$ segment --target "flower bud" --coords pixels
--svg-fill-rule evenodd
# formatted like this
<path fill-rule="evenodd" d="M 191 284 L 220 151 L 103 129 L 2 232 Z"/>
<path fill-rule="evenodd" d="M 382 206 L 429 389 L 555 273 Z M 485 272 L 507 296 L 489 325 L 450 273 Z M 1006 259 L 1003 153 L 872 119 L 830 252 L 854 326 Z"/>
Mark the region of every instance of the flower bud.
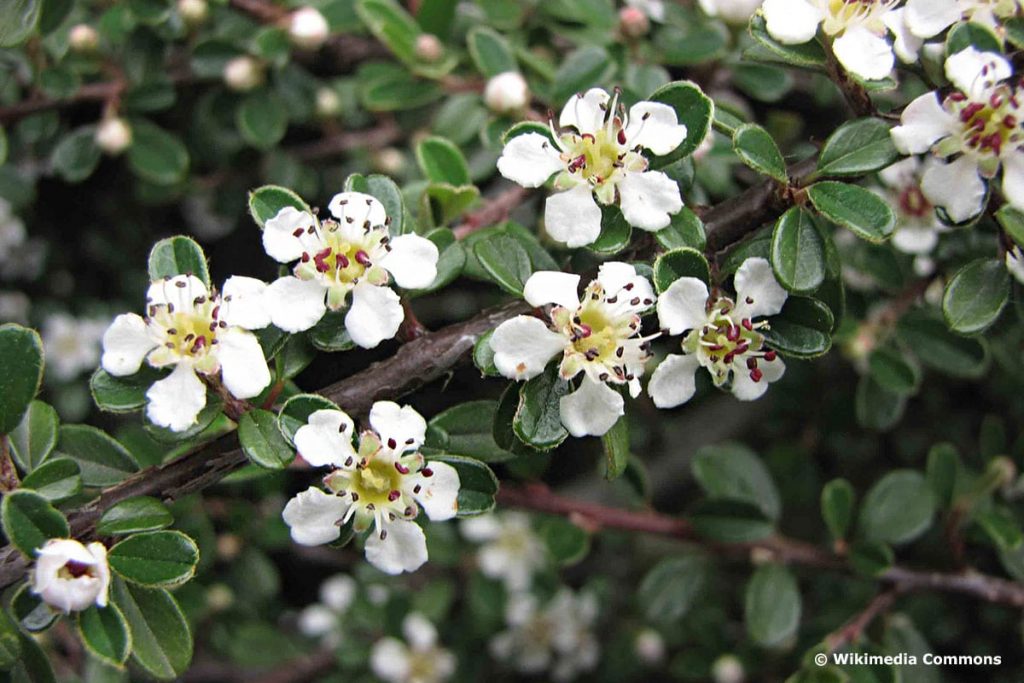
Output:
<path fill-rule="evenodd" d="M 508 71 L 494 76 L 487 82 L 484 92 L 484 102 L 490 110 L 499 114 L 511 114 L 519 112 L 526 108 L 529 102 L 530 94 L 528 86 L 522 75 L 515 71 Z"/>
<path fill-rule="evenodd" d="M 115 157 L 129 147 L 132 141 L 132 130 L 123 118 L 114 116 L 103 119 L 98 125 L 95 135 L 95 141 L 98 147 L 105 153 Z"/>
<path fill-rule="evenodd" d="M 329 26 L 324 16 L 317 10 L 311 7 L 304 7 L 292 13 L 289 20 L 288 35 L 293 44 L 305 50 L 317 50 L 325 43 L 330 34 Z"/>
<path fill-rule="evenodd" d="M 319 118 L 332 118 L 338 116 L 341 112 L 342 106 L 341 99 L 336 90 L 333 88 L 325 86 L 318 89 L 316 93 L 316 113 Z"/>
<path fill-rule="evenodd" d="M 229 88 L 237 92 L 246 92 L 252 90 L 263 82 L 264 75 L 262 65 L 255 58 L 248 56 L 239 56 L 229 61 L 224 68 L 223 77 L 225 82 Z"/>
<path fill-rule="evenodd" d="M 384 174 L 389 175 L 399 175 L 405 168 L 406 162 L 405 157 L 400 150 L 393 147 L 386 147 L 375 152 L 372 158 L 372 162 L 375 169 Z"/>
<path fill-rule="evenodd" d="M 206 0 L 178 0 L 177 6 L 179 13 L 186 24 L 190 26 L 196 26 L 205 22 L 209 15 L 209 7 Z"/>
<path fill-rule="evenodd" d="M 235 598 L 234 593 L 230 587 L 222 583 L 215 583 L 208 588 L 206 595 L 206 601 L 207 605 L 212 611 L 217 612 L 223 611 L 229 608 L 234 604 Z"/>
<path fill-rule="evenodd" d="M 89 53 L 94 51 L 98 48 L 99 42 L 99 36 L 97 31 L 92 27 L 86 24 L 77 24 L 70 29 L 69 36 L 69 46 L 72 51 L 79 53 Z"/>
<path fill-rule="evenodd" d="M 665 645 L 662 636 L 656 631 L 650 628 L 646 628 L 637 633 L 634 643 L 634 650 L 639 660 L 646 665 L 651 666 L 656 666 L 663 661 L 665 654 Z"/>
<path fill-rule="evenodd" d="M 742 683 L 745 679 L 745 672 L 741 661 L 735 655 L 727 654 L 718 658 L 712 665 L 712 677 L 716 683 Z"/>
<path fill-rule="evenodd" d="M 65 612 L 85 610 L 94 604 L 103 607 L 107 606 L 110 578 L 106 547 L 96 541 L 86 546 L 73 539 L 51 539 L 35 552 L 38 557 L 32 577 L 32 591 L 50 605 Z"/>
<path fill-rule="evenodd" d="M 636 7 L 627 6 L 622 8 L 619 12 L 619 27 L 623 36 L 632 39 L 640 38 L 647 34 L 650 29 L 650 21 L 646 14 L 640 9 Z"/>
<path fill-rule="evenodd" d="M 444 48 L 440 40 L 434 34 L 424 33 L 417 37 L 415 44 L 415 53 L 416 57 L 426 62 L 432 63 L 440 60 L 444 53 Z"/>

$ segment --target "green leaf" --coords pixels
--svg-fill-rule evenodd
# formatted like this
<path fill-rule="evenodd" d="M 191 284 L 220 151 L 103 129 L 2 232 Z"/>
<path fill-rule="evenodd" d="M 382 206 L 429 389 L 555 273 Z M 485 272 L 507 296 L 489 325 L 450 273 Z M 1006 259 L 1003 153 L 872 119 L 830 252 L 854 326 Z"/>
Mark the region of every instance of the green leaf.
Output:
<path fill-rule="evenodd" d="M 595 241 L 586 247 L 593 252 L 604 255 L 614 255 L 628 247 L 632 234 L 632 228 L 617 207 L 609 205 L 601 208 L 602 215 L 601 224 L 601 232 Z"/>
<path fill-rule="evenodd" d="M 492 400 L 476 400 L 456 405 L 440 413 L 430 420 L 427 444 L 449 453 L 467 456 L 486 462 L 500 462 L 513 458 L 514 454 L 499 447 L 494 440 L 492 427 L 498 403 Z"/>
<path fill-rule="evenodd" d="M 764 514 L 759 506 L 746 502 L 722 499 L 708 499 L 697 502 L 690 510 L 689 517 L 698 536 L 711 540 L 726 543 L 742 543 L 756 541 L 770 536 L 774 531 L 774 525 Z"/>
<path fill-rule="evenodd" d="M 779 283 L 789 291 L 795 293 L 808 293 L 817 289 L 825 279 L 826 269 L 825 255 L 826 251 L 825 242 L 812 215 L 801 207 L 793 207 L 782 215 L 776 224 L 772 235 L 771 250 L 771 262 L 773 271 Z"/>
<path fill-rule="evenodd" d="M 848 560 L 855 572 L 867 577 L 878 577 L 891 567 L 895 559 L 893 551 L 886 543 L 858 540 L 850 544 Z"/>
<path fill-rule="evenodd" d="M 935 498 L 928 483 L 920 473 L 912 470 L 895 470 L 888 473 L 870 489 L 863 500 L 859 520 L 860 531 L 867 540 L 879 541 L 898 545 L 912 541 L 924 533 L 932 525 L 936 504 Z"/>
<path fill-rule="evenodd" d="M 605 478 L 610 481 L 616 479 L 625 472 L 630 460 L 630 442 L 627 416 L 620 416 L 615 423 L 601 438 L 605 456 Z"/>
<path fill-rule="evenodd" d="M 822 516 L 833 539 L 838 540 L 845 538 L 852 521 L 855 502 L 855 493 L 851 484 L 846 479 L 834 479 L 823 487 L 821 495 L 821 508 Z"/>
<path fill-rule="evenodd" d="M 474 63 L 481 74 L 489 78 L 505 72 L 519 70 L 516 60 L 508 41 L 500 34 L 487 26 L 479 25 L 472 28 L 467 35 L 466 39 L 468 48 Z"/>
<path fill-rule="evenodd" d="M 924 365 L 951 376 L 970 379 L 982 376 L 987 368 L 989 356 L 987 346 L 981 338 L 967 338 L 951 333 L 942 321 L 929 315 L 923 310 L 910 312 L 902 317 L 897 325 L 897 335 L 901 342 L 915 354 Z"/>
<path fill-rule="evenodd" d="M 956 484 L 957 474 L 960 467 L 960 460 L 957 448 L 952 443 L 939 443 L 932 446 L 929 451 L 926 469 L 926 477 L 932 491 L 935 496 L 937 505 L 944 508 L 949 506 L 952 502 Z"/>
<path fill-rule="evenodd" d="M 148 261 L 148 272 L 150 280 L 156 281 L 180 275 L 194 275 L 209 287 L 210 280 L 206 257 L 202 249 L 196 241 L 187 236 L 179 235 L 159 240 L 151 249 Z"/>
<path fill-rule="evenodd" d="M 474 345 L 473 356 L 473 360 L 475 365 L 485 377 L 499 377 L 501 375 L 494 363 L 494 351 L 490 343 L 494 330 L 489 330 L 479 337 Z"/>
<path fill-rule="evenodd" d="M 344 191 L 359 192 L 373 196 L 380 201 L 384 208 L 387 216 L 391 221 L 388 227 L 389 233 L 392 238 L 396 236 L 412 232 L 413 226 L 412 222 L 409 218 L 401 190 L 392 179 L 384 175 L 374 174 L 366 176 L 359 174 L 352 174 L 345 180 Z"/>
<path fill-rule="evenodd" d="M 70 533 L 68 524 L 64 516 L 51 505 L 43 496 L 29 490 L 17 490 L 6 494 L 3 498 L 0 514 L 4 533 L 9 541 L 30 559 L 35 560 L 35 553 L 48 539 L 69 537 Z"/>
<path fill-rule="evenodd" d="M 901 419 L 906 405 L 906 395 L 890 390 L 875 380 L 871 374 L 863 376 L 859 379 L 855 396 L 855 411 L 858 422 L 864 427 L 879 431 L 885 431 L 890 429 Z"/>
<path fill-rule="evenodd" d="M 825 354 L 831 347 L 831 332 L 834 321 L 831 311 L 825 304 L 815 299 L 799 296 L 790 296 L 779 314 L 769 319 L 771 325 L 764 332 L 768 345 L 785 355 L 797 358 L 813 358 Z"/>
<path fill-rule="evenodd" d="M 807 191 L 810 199 L 815 208 L 828 219 L 851 230 L 861 238 L 873 243 L 881 243 L 891 236 L 895 225 L 895 214 L 885 201 L 872 192 L 858 186 L 836 181 L 821 181 L 809 187 Z"/>
<path fill-rule="evenodd" d="M 80 466 L 83 483 L 87 486 L 111 486 L 120 482 L 128 476 L 138 471 L 138 465 L 133 457 L 121 444 L 99 429 L 84 425 L 63 425 L 59 431 L 58 450 L 74 459 Z"/>
<path fill-rule="evenodd" d="M 524 285 L 532 273 L 532 267 L 530 257 L 518 240 L 505 234 L 494 234 L 475 242 L 473 246 L 473 253 L 482 267 L 500 287 L 511 294 L 522 297 Z"/>
<path fill-rule="evenodd" d="M 113 583 L 113 601 L 120 609 L 128 623 L 132 641 L 132 659 L 157 679 L 170 680 L 185 673 L 192 658 L 193 644 L 188 624 L 180 608 L 174 599 L 166 590 L 146 588 L 115 579 Z"/>
<path fill-rule="evenodd" d="M 945 54 L 946 58 L 958 53 L 972 46 L 981 52 L 988 52 L 1001 54 L 1003 50 L 1002 42 L 992 30 L 983 24 L 972 22 L 957 22 L 947 35 L 945 46 Z"/>
<path fill-rule="evenodd" d="M 408 296 L 414 297 L 440 290 L 451 283 L 462 274 L 467 258 L 466 252 L 462 241 L 458 240 L 451 229 L 442 227 L 434 230 L 427 234 L 426 238 L 435 244 L 439 251 L 439 257 L 436 265 L 437 274 L 433 282 L 425 288 L 413 290 L 407 290 Z"/>
<path fill-rule="evenodd" d="M 995 547 L 1003 551 L 1011 551 L 1022 546 L 1024 535 L 1012 512 L 1003 507 L 995 507 L 990 510 L 979 511 L 974 514 L 974 521 L 985 533 Z"/>
<path fill-rule="evenodd" d="M 776 564 L 768 564 L 760 567 L 755 571 L 746 587 L 744 607 L 747 632 L 756 643 L 764 647 L 776 647 L 795 636 L 799 625 L 802 606 L 801 598 L 796 580 L 787 567 Z"/>
<path fill-rule="evenodd" d="M 996 212 L 995 217 L 1006 233 L 1019 247 L 1024 245 L 1024 213 L 1008 204 L 1006 204 Z"/>
<path fill-rule="evenodd" d="M 328 310 L 316 325 L 310 329 L 308 335 L 310 341 L 315 348 L 327 352 L 337 352 L 349 350 L 356 347 L 344 325 L 346 311 L 332 311 Z"/>
<path fill-rule="evenodd" d="M 464 157 L 458 147 L 446 139 L 436 136 L 423 139 L 416 147 L 416 156 L 421 170 L 428 179 L 435 182 L 446 183 L 456 186 L 467 185 L 471 183 L 468 166 Z"/>
<path fill-rule="evenodd" d="M 370 62 L 359 68 L 360 98 L 365 108 L 371 111 L 395 111 L 412 109 L 423 106 L 444 97 L 444 91 L 435 83 L 418 79 L 405 68 L 390 63 Z"/>
<path fill-rule="evenodd" d="M 21 628 L 30 633 L 35 633 L 44 631 L 51 627 L 57 620 L 61 613 L 48 605 L 36 594 L 32 590 L 30 582 L 24 582 L 11 599 L 10 612 Z M 0 670 L 4 669 L 3 661 L 5 646 L 3 642 L 4 634 L 4 624 L 0 624 Z"/>
<path fill-rule="evenodd" d="M 897 349 L 890 346 L 885 346 L 874 350 L 868 358 L 869 369 L 872 377 L 880 386 L 889 391 L 901 395 L 910 395 L 916 392 L 921 380 L 920 372 L 916 365 L 912 363 Z"/>
<path fill-rule="evenodd" d="M 754 170 L 777 180 L 782 183 L 788 183 L 788 176 L 785 161 L 772 136 L 763 128 L 757 124 L 747 123 L 737 128 L 733 135 L 733 149 L 742 162 Z"/>
<path fill-rule="evenodd" d="M 96 127 L 91 125 L 78 128 L 64 136 L 54 149 L 51 156 L 51 162 L 54 172 L 68 183 L 77 183 L 89 177 L 95 169 L 101 159 L 101 152 L 95 142 Z"/>
<path fill-rule="evenodd" d="M 710 270 L 708 262 L 701 252 L 689 247 L 683 247 L 669 251 L 659 256 L 654 263 L 653 272 L 653 282 L 659 294 L 667 290 L 672 283 L 681 278 L 686 277 L 697 278 L 706 284 L 710 282 Z"/>
<path fill-rule="evenodd" d="M 178 137 L 145 120 L 136 119 L 131 121 L 132 135 L 132 143 L 127 152 L 128 163 L 132 169 L 140 178 L 157 185 L 171 185 L 181 182 L 186 178 L 190 163 L 187 148 Z"/>
<path fill-rule="evenodd" d="M 1008 301 L 1010 290 L 1010 276 L 1008 270 L 1000 260 L 983 258 L 971 262 L 959 270 L 947 284 L 944 293 L 942 303 L 943 312 L 946 322 L 953 331 L 963 334 L 976 334 L 982 332 L 995 322 Z"/>
<path fill-rule="evenodd" d="M 11 678 L 19 683 L 26 681 L 30 683 L 56 683 L 56 679 L 48 656 L 35 638 L 19 633 L 21 656 L 11 673 Z"/>
<path fill-rule="evenodd" d="M 292 190 L 276 185 L 264 185 L 250 192 L 248 198 L 248 211 L 261 230 L 267 221 L 276 216 L 281 209 L 289 206 L 303 212 L 313 213 L 308 204 Z"/>
<path fill-rule="evenodd" d="M 154 587 L 162 587 L 178 585 L 187 581 L 192 577 L 199 559 L 199 551 L 194 541 L 182 532 L 162 530 L 135 534 L 119 542 L 109 550 L 108 559 L 111 569 L 127 580 L 139 584 Z"/>
<path fill-rule="evenodd" d="M 572 386 L 559 376 L 557 364 L 552 364 L 546 371 L 522 384 L 518 406 L 513 421 L 514 432 L 521 441 L 538 450 L 551 450 L 563 442 L 568 436 L 568 432 L 562 424 L 560 414 L 560 399 L 572 391 Z"/>
<path fill-rule="evenodd" d="M 277 145 L 287 132 L 288 120 L 288 110 L 284 101 L 270 88 L 249 93 L 242 101 L 236 113 L 236 124 L 243 139 L 257 149 L 268 150 Z"/>
<path fill-rule="evenodd" d="M 827 177 L 845 177 L 860 176 L 883 169 L 897 160 L 900 156 L 892 142 L 889 125 L 885 121 L 875 118 L 862 118 L 842 124 L 826 141 L 818 157 L 817 175 Z"/>
<path fill-rule="evenodd" d="M 104 512 L 97 523 L 96 528 L 97 534 L 103 536 L 123 535 L 133 533 L 159 530 L 172 524 L 174 520 L 172 515 L 165 505 L 155 498 L 144 496 L 137 496 L 121 501 Z"/>
<path fill-rule="evenodd" d="M 457 63 L 456 56 L 449 54 L 434 62 L 427 62 L 417 54 L 416 43 L 422 32 L 420 27 L 401 5 L 393 0 L 357 0 L 355 7 L 359 16 L 377 39 L 386 45 L 395 55 L 402 62 L 414 72 L 433 78 L 437 78 L 450 71 Z"/>
<path fill-rule="evenodd" d="M 669 226 L 654 233 L 655 238 L 662 247 L 668 250 L 685 247 L 689 247 L 701 252 L 705 249 L 706 241 L 704 226 L 699 217 L 689 208 L 685 207 L 672 216 Z"/>
<path fill-rule="evenodd" d="M 675 624 L 685 617 L 695 601 L 703 592 L 707 583 L 708 573 L 708 561 L 702 556 L 692 551 L 681 555 L 663 559 L 647 572 L 637 590 L 637 601 L 644 614 L 649 621 L 662 624 Z"/>
<path fill-rule="evenodd" d="M 35 30 L 43 4 L 41 0 L 5 0 L 0 6 L 0 48 L 12 47 L 21 43 Z"/>
<path fill-rule="evenodd" d="M 294 459 L 295 454 L 278 427 L 277 416 L 273 413 L 260 409 L 254 409 L 245 413 L 239 421 L 238 432 L 242 449 L 252 462 L 264 468 L 278 470 L 283 469 Z"/>
<path fill-rule="evenodd" d="M 571 566 L 576 564 L 586 557 L 590 549 L 590 535 L 582 528 L 563 517 L 549 516 L 543 519 L 539 526 L 538 533 L 546 545 L 549 557 L 559 566 Z"/>
<path fill-rule="evenodd" d="M 147 365 L 143 365 L 138 373 L 124 377 L 115 377 L 99 367 L 91 376 L 89 385 L 92 396 L 98 407 L 103 411 L 117 413 L 126 413 L 138 411 L 148 403 L 146 392 L 153 383 L 165 376 L 166 372 L 158 370 Z"/>
<path fill-rule="evenodd" d="M 21 638 L 15 625 L 5 611 L 0 611 L 0 671 L 6 672 L 17 664 L 21 654 Z M 0 674 L 6 678 L 11 679 L 5 674 Z"/>
<path fill-rule="evenodd" d="M 0 324 L 0 356 L 4 369 L 0 376 L 0 435 L 8 434 L 20 424 L 39 388 L 43 374 L 44 363 L 42 342 L 38 333 L 15 323 Z"/>
<path fill-rule="evenodd" d="M 586 45 L 571 52 L 563 59 L 555 74 L 553 89 L 553 98 L 559 102 L 565 102 L 574 94 L 603 83 L 614 74 L 615 66 L 606 50 L 596 45 Z"/>
<path fill-rule="evenodd" d="M 331 401 L 321 396 L 310 394 L 299 394 L 288 399 L 282 407 L 278 417 L 278 426 L 281 432 L 290 443 L 294 444 L 294 436 L 298 429 L 306 424 L 310 415 L 319 410 L 341 410 L 338 406 Z"/>
<path fill-rule="evenodd" d="M 428 462 L 443 462 L 453 467 L 459 475 L 460 485 L 457 501 L 457 516 L 461 517 L 474 516 L 493 511 L 495 504 L 494 497 L 498 490 L 499 484 L 493 472 L 488 466 L 476 459 L 463 457 L 456 455 L 443 454 L 428 456 Z"/>
<path fill-rule="evenodd" d="M 127 622 L 116 605 L 111 604 L 102 609 L 94 606 L 77 614 L 76 625 L 81 640 L 91 655 L 111 665 L 119 667 L 125 663 L 131 650 L 131 638 Z"/>
<path fill-rule="evenodd" d="M 54 458 L 45 462 L 31 472 L 22 482 L 22 488 L 30 489 L 52 502 L 58 502 L 74 496 L 82 490 L 82 480 L 78 464 L 69 458 Z"/>
<path fill-rule="evenodd" d="M 756 13 L 751 19 L 748 29 L 750 34 L 765 51 L 775 60 L 785 63 L 807 68 L 822 67 L 826 64 L 826 56 L 824 50 L 817 39 L 802 44 L 790 45 L 780 43 L 770 36 L 766 28 L 766 23 L 762 15 Z"/>
<path fill-rule="evenodd" d="M 688 81 L 675 81 L 659 88 L 647 100 L 664 103 L 675 109 L 679 123 L 684 124 L 687 129 L 686 137 L 677 148 L 665 156 L 655 157 L 652 161 L 652 167 L 659 168 L 667 166 L 684 157 L 693 153 L 704 140 L 711 125 L 715 110 L 714 103 L 695 83 Z"/>
<path fill-rule="evenodd" d="M 432 182 L 427 186 L 425 195 L 429 200 L 431 208 L 431 214 L 436 217 L 436 224 L 445 224 L 464 213 L 479 197 L 479 189 L 473 185 L 462 185 L 456 186 L 448 183 Z"/>
<path fill-rule="evenodd" d="M 725 442 L 700 448 L 691 461 L 692 474 L 709 498 L 745 502 L 757 507 L 769 519 L 778 520 L 781 514 L 781 502 L 778 491 L 769 471 L 760 458 L 748 448 L 739 443 Z"/>
<path fill-rule="evenodd" d="M 38 400 L 33 400 L 17 426 L 10 434 L 11 453 L 24 472 L 30 472 L 43 463 L 56 445 L 59 420 L 57 413 L 50 405 Z"/>

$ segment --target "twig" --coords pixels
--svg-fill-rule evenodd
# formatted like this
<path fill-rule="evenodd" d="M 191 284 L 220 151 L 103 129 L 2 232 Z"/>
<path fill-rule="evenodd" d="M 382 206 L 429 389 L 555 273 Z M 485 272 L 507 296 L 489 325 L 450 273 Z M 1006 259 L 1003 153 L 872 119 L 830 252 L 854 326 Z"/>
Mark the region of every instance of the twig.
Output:
<path fill-rule="evenodd" d="M 492 225 L 507 219 L 511 211 L 528 197 L 529 190 L 517 185 L 506 190 L 492 199 L 488 200 L 481 208 L 467 215 L 462 223 L 453 229 L 456 239 L 462 239 L 482 228 Z"/>
<path fill-rule="evenodd" d="M 839 62 L 834 53 L 830 40 L 826 39 L 822 42 L 826 55 L 826 67 L 829 77 L 839 88 L 850 107 L 858 117 L 877 116 L 878 112 L 864 86 L 851 77 Z"/>
<path fill-rule="evenodd" d="M 342 132 L 308 143 L 291 147 L 289 151 L 300 161 L 312 161 L 336 156 L 359 148 L 374 149 L 385 147 L 399 140 L 403 132 L 393 118 L 387 117 L 380 121 L 376 127 L 368 129 Z"/>
<path fill-rule="evenodd" d="M 0 492 L 4 493 L 16 490 L 20 485 L 20 480 L 11 458 L 9 439 L 8 435 L 0 435 Z"/>
<path fill-rule="evenodd" d="M 898 586 L 879 593 L 870 601 L 864 610 L 857 614 L 836 631 L 826 637 L 825 642 L 829 653 L 834 652 L 849 644 L 855 643 L 860 639 L 864 632 L 877 617 L 889 610 L 901 592 Z"/>

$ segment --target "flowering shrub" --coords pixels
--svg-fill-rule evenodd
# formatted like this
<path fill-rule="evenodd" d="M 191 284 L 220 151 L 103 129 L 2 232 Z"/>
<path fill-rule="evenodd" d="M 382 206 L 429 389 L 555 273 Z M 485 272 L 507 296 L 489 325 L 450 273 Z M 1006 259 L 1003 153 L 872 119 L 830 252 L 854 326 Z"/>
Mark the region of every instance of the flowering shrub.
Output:
<path fill-rule="evenodd" d="M 16 680 L 385 681 L 395 683 L 495 680 L 694 681 L 1017 681 L 1024 587 L 1023 439 L 1024 115 L 1020 98 L 1024 16 L 1017 0 L 308 0 L 13 0 L 0 4 L 0 581 L 0 677 Z"/>

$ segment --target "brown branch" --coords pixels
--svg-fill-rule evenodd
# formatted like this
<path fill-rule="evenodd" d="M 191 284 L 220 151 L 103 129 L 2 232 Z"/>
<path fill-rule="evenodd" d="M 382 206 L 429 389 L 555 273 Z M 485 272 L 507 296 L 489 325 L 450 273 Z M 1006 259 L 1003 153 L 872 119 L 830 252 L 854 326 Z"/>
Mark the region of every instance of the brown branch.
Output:
<path fill-rule="evenodd" d="M 860 639 L 864 632 L 877 617 L 889 610 L 901 592 L 900 587 L 894 587 L 888 590 L 878 593 L 861 612 L 857 614 L 836 631 L 825 638 L 825 643 L 829 653 L 834 652 L 849 644 L 855 643 Z"/>
<path fill-rule="evenodd" d="M 484 227 L 498 223 L 507 219 L 511 211 L 525 200 L 529 194 L 529 190 L 517 185 L 510 188 L 493 198 L 488 200 L 480 209 L 466 215 L 464 221 L 453 229 L 456 239 L 462 239 Z"/>
<path fill-rule="evenodd" d="M 826 39 L 822 42 L 826 55 L 826 68 L 829 78 L 835 83 L 842 93 L 845 100 L 855 114 L 860 117 L 877 116 L 878 112 L 864 86 L 851 77 L 838 61 L 834 53 L 830 40 Z"/>
<path fill-rule="evenodd" d="M 363 130 L 346 131 L 318 139 L 312 142 L 294 146 L 288 150 L 300 161 L 312 161 L 336 156 L 359 148 L 378 149 L 394 143 L 401 139 L 402 131 L 393 118 L 388 117 L 381 120 L 376 127 Z"/>
<path fill-rule="evenodd" d="M 25 100 L 9 105 L 0 107 L 0 124 L 9 125 L 31 115 L 55 109 L 68 107 L 87 102 L 105 102 L 117 97 L 123 92 L 125 86 L 123 82 L 113 81 L 86 84 L 81 86 L 74 94 L 69 97 L 60 99 L 41 97 Z"/>
<path fill-rule="evenodd" d="M 0 493 L 5 493 L 17 489 L 20 485 L 20 480 L 16 469 L 11 458 L 9 438 L 6 434 L 0 434 Z"/>
<path fill-rule="evenodd" d="M 519 487 L 504 485 L 497 495 L 498 502 L 505 505 L 558 515 L 582 517 L 588 521 L 588 525 L 662 535 L 700 544 L 717 553 L 748 556 L 751 550 L 767 551 L 775 561 L 837 571 L 851 571 L 847 564 L 827 551 L 803 542 L 779 536 L 772 536 L 753 542 L 729 544 L 709 541 L 698 536 L 686 520 L 649 511 L 636 512 L 575 500 L 554 494 L 545 485 L 534 484 Z M 1004 579 L 975 572 L 955 573 L 924 572 L 894 565 L 877 578 L 897 592 L 931 590 L 964 594 L 987 601 L 1020 608 L 1024 607 L 1024 586 Z"/>

